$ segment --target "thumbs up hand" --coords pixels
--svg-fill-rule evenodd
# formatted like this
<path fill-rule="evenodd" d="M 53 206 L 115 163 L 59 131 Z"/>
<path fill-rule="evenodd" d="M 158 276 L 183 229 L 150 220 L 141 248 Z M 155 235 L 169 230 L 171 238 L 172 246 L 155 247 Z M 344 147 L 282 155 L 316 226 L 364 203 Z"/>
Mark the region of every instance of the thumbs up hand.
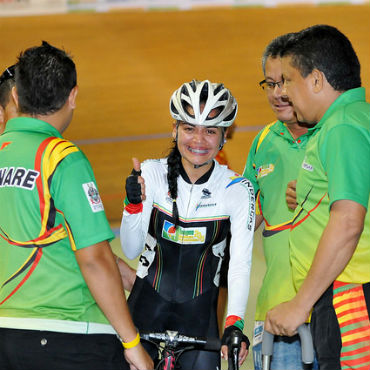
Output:
<path fill-rule="evenodd" d="M 145 192 L 145 181 L 143 177 L 141 177 L 141 168 L 140 161 L 136 158 L 132 158 L 133 164 L 133 169 L 130 176 L 126 180 L 126 194 L 128 199 L 130 203 L 134 204 L 138 204 L 142 202 L 142 201 L 146 199 Z"/>
<path fill-rule="evenodd" d="M 131 173 L 131 175 L 137 176 L 141 176 L 141 166 L 140 162 L 137 158 L 133 157 L 132 159 L 133 163 L 133 169 Z"/>

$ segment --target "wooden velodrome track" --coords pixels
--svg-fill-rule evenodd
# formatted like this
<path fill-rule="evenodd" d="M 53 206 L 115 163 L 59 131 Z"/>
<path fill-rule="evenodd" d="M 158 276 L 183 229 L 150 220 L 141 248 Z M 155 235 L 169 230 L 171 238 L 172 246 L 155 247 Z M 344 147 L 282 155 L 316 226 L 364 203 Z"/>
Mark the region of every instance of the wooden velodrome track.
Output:
<path fill-rule="evenodd" d="M 279 34 L 299 30 L 312 24 L 325 23 L 336 26 L 350 38 L 362 64 L 363 86 L 370 88 L 369 66 L 370 50 L 370 5 L 334 5 L 328 6 L 295 6 L 271 8 L 212 8 L 187 11 L 128 11 L 104 13 L 79 13 L 51 16 L 0 18 L 0 64 L 1 70 L 13 63 L 20 50 L 39 44 L 41 40 L 46 40 L 58 47 L 63 47 L 72 54 L 77 65 L 79 88 L 78 105 L 72 125 L 65 133 L 65 137 L 77 143 L 86 154 L 92 163 L 108 217 L 112 223 L 120 221 L 124 191 L 124 180 L 131 170 L 131 156 L 137 156 L 140 160 L 163 156 L 170 145 L 169 133 L 171 126 L 171 118 L 168 111 L 168 102 L 171 94 L 182 82 L 197 78 L 225 82 L 239 101 L 238 130 L 225 148 L 233 169 L 237 171 L 242 171 L 251 142 L 258 130 L 274 118 L 267 104 L 265 95 L 257 83 L 262 79 L 260 56 L 266 44 Z"/>
<path fill-rule="evenodd" d="M 221 81 L 233 92 L 239 103 L 238 130 L 225 148 L 232 167 L 237 171 L 242 171 L 251 142 L 260 127 L 272 121 L 274 117 L 258 84 L 262 77 L 260 57 L 266 44 L 279 34 L 299 30 L 313 24 L 324 23 L 336 26 L 350 38 L 362 64 L 362 80 L 365 87 L 370 90 L 369 62 L 370 54 L 370 9 L 369 5 L 296 6 L 269 8 L 213 8 L 181 12 L 177 11 L 126 11 L 101 14 L 83 13 L 51 16 L 8 18 L 0 18 L 0 70 L 4 69 L 14 61 L 20 50 L 39 44 L 44 39 L 59 47 L 63 47 L 73 55 L 78 69 L 79 97 L 74 119 L 64 136 L 78 144 L 86 154 L 92 163 L 107 214 L 113 225 L 117 225 L 121 217 L 125 178 L 131 170 L 131 156 L 137 156 L 140 160 L 162 156 L 170 145 L 171 118 L 168 111 L 168 103 L 171 93 L 182 83 L 194 78 Z M 260 233 L 256 233 L 251 279 L 251 287 L 246 315 L 246 333 L 251 339 L 257 293 L 263 277 L 265 267 L 261 245 Z M 117 238 L 112 243 L 113 250 L 122 256 Z M 242 369 L 252 368 L 252 355 L 249 355 Z M 135 268 L 137 260 L 129 263 Z"/>

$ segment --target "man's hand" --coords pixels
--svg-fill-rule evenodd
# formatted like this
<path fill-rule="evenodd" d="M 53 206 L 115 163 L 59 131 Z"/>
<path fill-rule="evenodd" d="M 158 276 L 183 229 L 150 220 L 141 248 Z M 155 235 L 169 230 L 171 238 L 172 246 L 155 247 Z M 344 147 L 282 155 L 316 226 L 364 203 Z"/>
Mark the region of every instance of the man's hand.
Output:
<path fill-rule="evenodd" d="M 154 365 L 152 359 L 144 349 L 141 344 L 140 342 L 138 345 L 132 348 L 124 350 L 124 353 L 126 361 L 128 362 L 130 366 L 130 370 L 147 370 L 154 369 Z"/>
<path fill-rule="evenodd" d="M 290 301 L 286 302 L 280 304 L 276 306 L 267 313 L 264 326 L 265 330 L 273 334 L 283 336 L 292 336 L 297 334 L 297 328 L 306 321 L 309 315 L 309 311 L 304 308 L 299 308 L 294 298 Z"/>
<path fill-rule="evenodd" d="M 293 180 L 288 183 L 286 193 L 286 200 L 287 204 L 290 209 L 295 210 L 295 209 L 297 206 L 298 205 L 296 197 L 296 185 L 297 181 L 295 180 Z"/>
<path fill-rule="evenodd" d="M 136 270 L 132 268 L 123 260 L 120 257 L 116 256 L 116 261 L 120 272 L 123 285 L 124 289 L 129 292 L 131 292 L 133 286 L 136 279 Z"/>

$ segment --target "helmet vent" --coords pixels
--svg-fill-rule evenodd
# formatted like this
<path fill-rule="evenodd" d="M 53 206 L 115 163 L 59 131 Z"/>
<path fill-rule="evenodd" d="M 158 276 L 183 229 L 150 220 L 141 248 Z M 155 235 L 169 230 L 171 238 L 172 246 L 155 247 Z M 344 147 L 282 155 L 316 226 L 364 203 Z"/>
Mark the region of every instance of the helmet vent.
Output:
<path fill-rule="evenodd" d="M 219 92 L 224 88 L 224 85 L 223 84 L 219 84 L 215 89 L 214 91 L 214 95 L 215 95 Z M 221 99 L 224 100 L 226 99 Z"/>
<path fill-rule="evenodd" d="M 187 90 L 186 86 L 183 86 L 181 90 L 181 94 L 183 94 L 187 96 L 189 96 L 188 90 Z"/>
<path fill-rule="evenodd" d="M 227 101 L 229 99 L 229 95 L 226 91 L 224 94 L 223 93 L 219 100 L 223 101 Z"/>
<path fill-rule="evenodd" d="M 196 93 L 196 85 L 194 80 L 192 80 L 189 84 L 191 87 L 194 93 L 195 91 Z"/>
<path fill-rule="evenodd" d="M 233 121 L 235 117 L 236 113 L 236 109 L 234 109 L 232 113 L 230 113 L 226 118 L 225 116 L 224 121 Z"/>
<path fill-rule="evenodd" d="M 175 114 L 179 114 L 179 113 L 172 101 L 171 102 L 171 111 L 175 113 Z"/>
<path fill-rule="evenodd" d="M 205 83 L 202 88 L 201 92 L 200 93 L 200 102 L 206 102 L 208 98 L 208 91 L 209 93 L 208 83 Z"/>
<path fill-rule="evenodd" d="M 211 120 L 216 118 L 221 114 L 221 110 L 216 108 L 217 109 L 213 109 L 216 111 L 216 114 L 213 114 L 211 117 L 211 113 L 213 112 L 213 110 L 207 115 L 206 120 Z"/>
<path fill-rule="evenodd" d="M 193 80 L 190 82 L 186 82 L 178 89 L 173 93 L 170 102 L 170 110 L 172 117 L 177 120 L 189 123 L 195 125 L 203 125 L 217 127 L 229 127 L 235 119 L 238 105 L 235 99 L 227 88 L 221 83 L 213 83 L 208 80 L 201 81 Z"/>

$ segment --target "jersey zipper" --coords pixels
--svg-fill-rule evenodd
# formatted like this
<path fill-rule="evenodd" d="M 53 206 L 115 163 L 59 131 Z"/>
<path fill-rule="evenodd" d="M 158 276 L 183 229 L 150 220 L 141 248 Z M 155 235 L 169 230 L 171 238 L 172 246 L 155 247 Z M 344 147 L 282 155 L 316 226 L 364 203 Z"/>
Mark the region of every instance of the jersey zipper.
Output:
<path fill-rule="evenodd" d="M 194 184 L 192 184 L 190 188 L 190 191 L 188 203 L 185 217 L 188 218 L 190 206 L 192 198 L 192 193 L 194 186 Z M 180 248 L 179 265 L 180 267 L 182 264 L 182 262 L 183 248 Z M 181 272 L 179 267 L 177 270 L 176 283 L 181 278 L 180 274 Z M 181 246 L 183 246 L 184 233 L 182 233 L 181 238 Z M 177 302 L 177 290 L 175 296 Z"/>

